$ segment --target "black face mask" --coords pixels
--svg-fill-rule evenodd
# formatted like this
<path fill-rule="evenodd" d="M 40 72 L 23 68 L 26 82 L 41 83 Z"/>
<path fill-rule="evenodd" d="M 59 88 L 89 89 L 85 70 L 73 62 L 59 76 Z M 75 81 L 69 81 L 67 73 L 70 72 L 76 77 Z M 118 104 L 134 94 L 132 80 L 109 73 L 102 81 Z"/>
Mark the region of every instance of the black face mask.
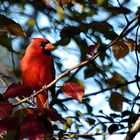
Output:
<path fill-rule="evenodd" d="M 46 54 L 50 54 L 50 50 L 46 50 L 45 47 L 45 46 L 51 42 L 47 41 L 45 42 L 43 42 L 40 44 L 43 52 Z"/>

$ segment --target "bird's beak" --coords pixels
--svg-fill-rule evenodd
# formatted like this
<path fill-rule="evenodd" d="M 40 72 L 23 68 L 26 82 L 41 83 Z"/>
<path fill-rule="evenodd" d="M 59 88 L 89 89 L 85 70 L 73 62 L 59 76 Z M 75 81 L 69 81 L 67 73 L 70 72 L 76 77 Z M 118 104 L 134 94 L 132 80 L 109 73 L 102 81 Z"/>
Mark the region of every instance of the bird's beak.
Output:
<path fill-rule="evenodd" d="M 49 43 L 45 45 L 45 50 L 53 50 L 55 48 L 54 45 L 53 45 L 50 43 Z"/>

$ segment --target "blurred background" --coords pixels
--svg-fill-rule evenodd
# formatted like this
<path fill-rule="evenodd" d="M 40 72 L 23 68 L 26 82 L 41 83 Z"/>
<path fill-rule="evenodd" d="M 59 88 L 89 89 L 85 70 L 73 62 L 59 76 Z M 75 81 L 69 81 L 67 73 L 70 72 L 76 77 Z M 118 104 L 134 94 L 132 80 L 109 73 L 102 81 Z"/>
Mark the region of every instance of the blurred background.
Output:
<path fill-rule="evenodd" d="M 92 57 L 95 48 L 95 52 L 102 50 L 107 45 L 119 36 L 122 31 L 139 12 L 140 3 L 136 0 L 73 0 L 23 0 L 19 1 L 15 0 L 1 0 L 0 3 L 0 79 L 0 92 L 3 93 L 10 84 L 20 82 L 21 80 L 19 65 L 19 61 L 25 53 L 25 50 L 33 37 L 41 37 L 46 38 L 55 45 L 55 49 L 52 53 L 54 58 L 56 73 L 56 77 L 66 70 L 79 63 Z M 139 115 L 139 98 L 137 98 L 135 104 L 133 101 L 139 92 L 136 81 L 136 75 L 139 70 L 138 63 L 136 56 L 136 52 L 139 57 L 139 43 L 140 39 L 139 32 L 137 33 L 138 24 L 136 20 L 128 29 L 118 42 L 113 46 L 104 52 L 96 59 L 87 65 L 72 71 L 56 83 L 58 99 L 63 99 L 59 102 L 54 104 L 54 108 L 64 117 L 66 117 L 69 125 L 64 127 L 62 124 L 56 124 L 56 131 L 63 131 L 67 133 L 74 133 L 81 134 L 88 133 L 96 135 L 94 136 L 88 136 L 83 139 L 91 139 L 112 140 L 114 133 L 120 134 L 122 139 L 124 138 L 124 134 L 128 131 L 128 127 L 131 122 L 135 122 Z M 85 88 L 84 96 L 82 102 L 78 102 L 69 98 L 62 94 L 60 87 L 68 80 L 83 84 Z M 16 26 L 10 19 L 16 22 Z M 134 49 L 136 45 L 138 46 L 136 51 Z M 130 113 L 133 117 L 130 121 Z M 7 19 L 3 18 L 3 14 Z M 118 134 L 114 136 L 117 138 Z"/>

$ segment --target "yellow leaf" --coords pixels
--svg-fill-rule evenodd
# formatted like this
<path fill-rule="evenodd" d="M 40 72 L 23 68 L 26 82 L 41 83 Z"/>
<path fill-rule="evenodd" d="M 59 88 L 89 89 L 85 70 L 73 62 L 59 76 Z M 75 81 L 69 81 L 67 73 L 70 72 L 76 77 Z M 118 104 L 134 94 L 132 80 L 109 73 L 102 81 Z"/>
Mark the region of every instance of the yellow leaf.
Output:
<path fill-rule="evenodd" d="M 123 97 L 120 93 L 116 92 L 112 92 L 110 97 L 109 100 L 109 104 L 111 109 L 115 111 L 122 112 L 123 104 Z"/>
<path fill-rule="evenodd" d="M 64 19 L 64 11 L 59 5 L 57 8 L 57 14 L 59 23 L 60 22 Z"/>
<path fill-rule="evenodd" d="M 106 1 L 104 0 L 97 0 L 97 4 L 100 5 L 101 5 Z"/>
<path fill-rule="evenodd" d="M 28 19 L 26 23 L 30 26 L 33 27 L 35 24 L 35 19 L 33 18 L 29 18 L 31 19 Z"/>
<path fill-rule="evenodd" d="M 63 130 L 66 130 L 71 127 L 72 123 L 72 118 L 66 118 L 66 121 L 63 126 Z"/>
<path fill-rule="evenodd" d="M 119 40 L 116 44 L 112 46 L 112 51 L 113 49 L 114 56 L 117 60 L 121 58 L 124 58 L 129 52 L 129 48 L 128 47 L 123 40 Z"/>

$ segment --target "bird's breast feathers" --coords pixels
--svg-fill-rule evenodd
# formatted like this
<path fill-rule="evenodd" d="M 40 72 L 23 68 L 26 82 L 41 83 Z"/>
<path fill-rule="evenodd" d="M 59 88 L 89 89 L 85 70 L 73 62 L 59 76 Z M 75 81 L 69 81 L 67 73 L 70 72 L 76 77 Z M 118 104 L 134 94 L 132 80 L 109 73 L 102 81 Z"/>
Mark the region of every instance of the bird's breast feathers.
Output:
<path fill-rule="evenodd" d="M 21 61 L 21 65 L 22 75 L 23 82 L 25 85 L 29 85 L 31 87 L 35 89 L 37 89 L 44 85 L 45 84 L 49 84 L 54 78 L 54 70 L 52 57 L 46 56 L 30 57 L 30 58 L 25 56 Z"/>

